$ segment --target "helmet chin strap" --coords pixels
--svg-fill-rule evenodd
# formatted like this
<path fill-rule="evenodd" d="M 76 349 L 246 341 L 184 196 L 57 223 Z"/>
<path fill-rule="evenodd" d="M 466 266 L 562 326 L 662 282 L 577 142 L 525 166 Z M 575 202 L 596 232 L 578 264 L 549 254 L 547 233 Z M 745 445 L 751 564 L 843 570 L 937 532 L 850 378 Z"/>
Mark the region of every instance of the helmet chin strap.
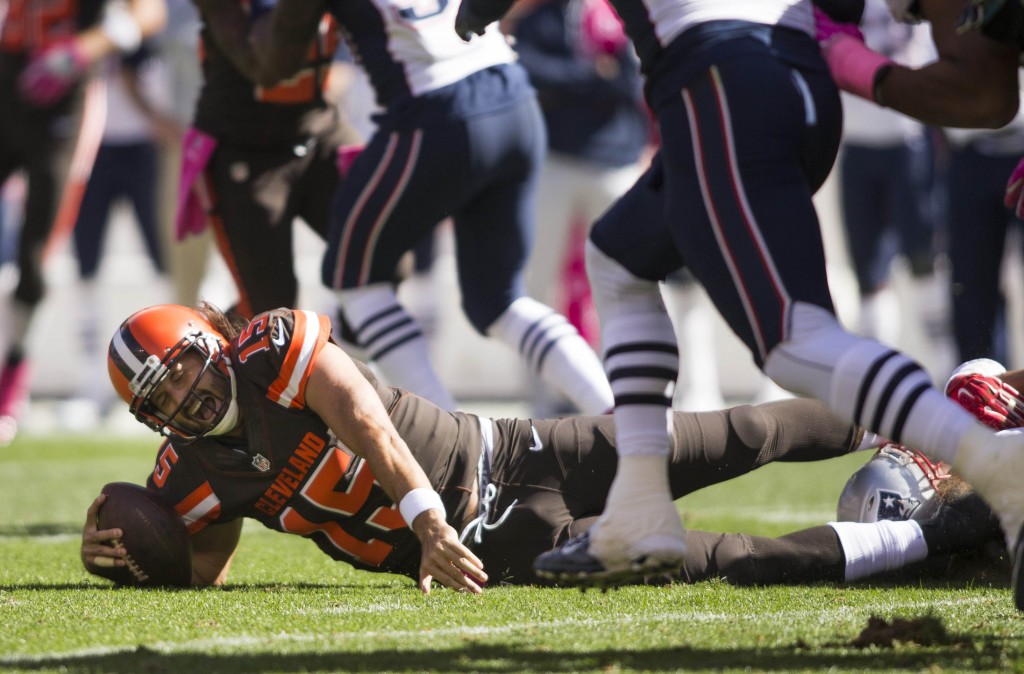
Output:
<path fill-rule="evenodd" d="M 221 419 L 206 435 L 211 436 L 222 435 L 234 429 L 237 424 L 239 416 L 239 410 L 237 402 L 236 380 L 229 360 L 226 368 L 229 375 L 231 388 L 230 399 L 228 403 L 228 407 Z"/>

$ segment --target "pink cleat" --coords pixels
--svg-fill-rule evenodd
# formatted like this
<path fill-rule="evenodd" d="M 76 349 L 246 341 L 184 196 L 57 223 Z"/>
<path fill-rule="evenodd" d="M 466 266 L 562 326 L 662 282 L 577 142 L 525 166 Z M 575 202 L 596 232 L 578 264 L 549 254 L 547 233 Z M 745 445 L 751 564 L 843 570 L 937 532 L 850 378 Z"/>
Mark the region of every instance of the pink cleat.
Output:
<path fill-rule="evenodd" d="M 29 396 L 30 369 L 27 361 L 23 360 L 15 364 L 8 364 L 0 375 L 0 446 L 7 446 L 14 440 L 18 426 L 18 421 L 26 408 Z"/>

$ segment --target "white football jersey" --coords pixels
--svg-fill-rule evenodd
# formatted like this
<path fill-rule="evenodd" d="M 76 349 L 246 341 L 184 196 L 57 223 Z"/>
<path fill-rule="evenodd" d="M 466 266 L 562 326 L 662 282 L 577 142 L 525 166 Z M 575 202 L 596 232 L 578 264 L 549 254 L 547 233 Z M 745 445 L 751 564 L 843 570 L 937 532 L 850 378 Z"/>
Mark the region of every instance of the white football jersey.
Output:
<path fill-rule="evenodd" d="M 489 27 L 485 35 L 475 37 L 467 44 L 453 31 L 458 5 L 457 0 L 331 0 L 329 7 L 345 34 L 357 62 L 365 68 L 383 106 L 400 94 L 420 95 L 456 82 L 477 71 L 496 65 L 515 61 L 515 54 L 496 24 Z"/>

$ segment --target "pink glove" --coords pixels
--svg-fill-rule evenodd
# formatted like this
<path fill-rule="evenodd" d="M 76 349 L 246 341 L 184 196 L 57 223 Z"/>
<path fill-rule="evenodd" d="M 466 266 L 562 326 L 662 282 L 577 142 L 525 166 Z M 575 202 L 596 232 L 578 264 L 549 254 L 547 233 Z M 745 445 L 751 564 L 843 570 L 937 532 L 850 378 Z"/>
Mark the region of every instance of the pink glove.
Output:
<path fill-rule="evenodd" d="M 82 79 L 90 64 L 72 37 L 53 44 L 34 55 L 19 77 L 19 87 L 25 99 L 36 106 L 43 107 L 53 104 L 69 92 L 71 88 Z"/>
<path fill-rule="evenodd" d="M 207 227 L 207 214 L 210 209 L 209 196 L 203 188 L 203 184 L 200 178 L 217 145 L 216 138 L 194 128 L 189 128 L 183 137 L 182 156 L 180 171 L 177 210 L 175 224 L 175 241 L 181 241 L 191 234 L 200 235 Z"/>
<path fill-rule="evenodd" d="M 584 4 L 580 24 L 580 41 L 582 49 L 591 57 L 596 57 L 602 55 L 614 55 L 620 52 L 628 43 L 628 39 L 625 34 L 622 22 L 616 12 L 606 0 L 587 0 Z"/>
<path fill-rule="evenodd" d="M 1024 158 L 1022 158 L 1012 173 L 1007 183 L 1004 198 L 1004 203 L 1007 208 L 1013 209 L 1017 218 L 1024 218 Z"/>
<path fill-rule="evenodd" d="M 858 26 L 853 24 L 835 22 L 818 8 L 814 7 L 816 30 L 816 36 L 833 78 L 840 89 L 859 96 L 873 102 L 877 102 L 874 93 L 876 78 L 882 68 L 895 64 L 892 60 L 868 48 L 864 43 L 864 37 Z"/>
<path fill-rule="evenodd" d="M 1024 427 L 1024 401 L 1016 389 L 997 378 L 978 373 L 955 374 L 946 385 L 946 395 L 956 401 L 980 421 L 995 430 Z"/>
<path fill-rule="evenodd" d="M 366 146 L 362 145 L 345 145 L 339 147 L 337 151 L 337 165 L 340 177 L 345 178 L 356 159 Z"/>

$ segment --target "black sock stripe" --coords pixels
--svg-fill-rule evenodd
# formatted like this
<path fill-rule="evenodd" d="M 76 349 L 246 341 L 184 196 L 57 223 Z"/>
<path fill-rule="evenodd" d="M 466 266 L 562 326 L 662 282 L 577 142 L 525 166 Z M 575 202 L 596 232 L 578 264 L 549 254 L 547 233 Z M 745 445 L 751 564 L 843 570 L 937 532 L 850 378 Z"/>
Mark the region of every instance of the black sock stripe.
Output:
<path fill-rule="evenodd" d="M 567 332 L 549 339 L 545 346 L 537 358 L 535 367 L 535 371 L 539 374 L 543 367 L 546 358 L 550 351 L 558 341 L 564 337 L 571 335 L 572 333 Z"/>
<path fill-rule="evenodd" d="M 926 382 L 921 384 L 916 388 L 906 397 L 894 423 L 892 431 L 892 440 L 897 443 L 902 444 L 902 434 L 905 423 L 914 405 L 920 397 L 926 391 L 932 386 Z"/>
<path fill-rule="evenodd" d="M 394 332 L 401 328 L 414 324 L 414 319 L 410 316 L 406 315 L 395 323 L 384 327 L 377 332 L 365 338 L 359 337 L 359 342 L 369 347 L 373 344 L 389 334 Z"/>
<path fill-rule="evenodd" d="M 551 311 L 530 324 L 520 340 L 519 349 L 524 355 L 533 348 L 537 341 L 541 338 L 543 331 L 541 327 L 545 320 L 546 320 L 556 313 Z M 533 338 L 533 345 L 527 345 Z M 542 333 L 534 336 L 536 332 Z"/>
<path fill-rule="evenodd" d="M 614 400 L 616 407 L 631 405 L 654 405 L 658 406 L 671 407 L 671 398 L 665 395 L 651 394 L 625 394 L 615 396 Z"/>
<path fill-rule="evenodd" d="M 855 406 L 853 417 L 853 421 L 858 424 L 863 426 L 862 415 L 868 393 L 873 383 L 879 372 L 886 362 L 897 355 L 895 351 L 889 351 L 884 354 L 875 360 L 862 379 Z"/>
<path fill-rule="evenodd" d="M 403 311 L 401 306 L 394 304 L 379 312 L 370 316 L 363 322 L 357 326 L 352 324 L 353 331 L 362 342 L 361 335 L 375 323 L 386 318 L 391 315 L 397 312 Z"/>
<path fill-rule="evenodd" d="M 906 378 L 915 373 L 921 371 L 920 366 L 912 361 L 910 361 L 903 366 L 890 378 L 882 392 L 878 402 L 876 406 L 873 421 L 873 425 L 869 427 L 870 430 L 886 434 L 881 428 L 882 421 L 886 410 L 894 394 L 896 389 Z"/>
<path fill-rule="evenodd" d="M 389 344 L 378 351 L 370 354 L 371 360 L 377 360 L 383 357 L 394 349 L 414 339 L 421 338 L 423 337 L 423 333 L 417 330 L 396 341 Z"/>
<path fill-rule="evenodd" d="M 673 382 L 678 378 L 678 369 L 655 366 L 637 366 L 633 367 L 625 367 L 617 368 L 608 374 L 609 381 L 612 382 L 622 379 L 629 378 L 639 378 L 662 379 Z"/>
<path fill-rule="evenodd" d="M 678 355 L 678 348 L 676 344 L 671 344 L 660 342 L 629 342 L 614 347 L 605 352 L 605 359 L 625 353 L 644 351 L 651 351 L 661 353 L 668 353 Z"/>

